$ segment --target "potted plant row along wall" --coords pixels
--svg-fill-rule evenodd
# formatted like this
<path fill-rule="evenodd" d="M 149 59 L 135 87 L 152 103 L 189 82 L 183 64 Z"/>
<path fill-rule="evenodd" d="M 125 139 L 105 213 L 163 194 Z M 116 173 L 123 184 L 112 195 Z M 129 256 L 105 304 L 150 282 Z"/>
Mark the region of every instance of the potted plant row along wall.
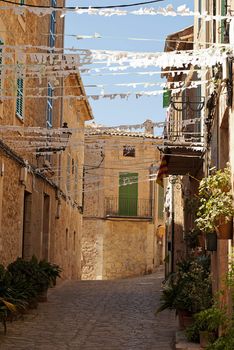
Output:
<path fill-rule="evenodd" d="M 12 320 L 20 314 L 24 313 L 27 309 L 36 307 L 38 302 L 47 300 L 46 295 L 48 288 L 54 286 L 56 281 L 56 278 L 60 276 L 61 269 L 57 265 L 44 261 L 38 261 L 35 256 L 29 261 L 19 258 L 6 268 L 0 264 L 0 320 L 4 326 L 4 331 L 6 334 L 6 323 L 8 320 Z"/>
<path fill-rule="evenodd" d="M 199 207 L 197 213 L 196 225 L 200 230 L 206 234 L 211 233 L 217 233 L 218 239 L 233 239 L 233 218 L 234 212 L 233 199 L 231 191 L 231 175 L 230 168 L 228 167 L 223 170 L 219 170 L 215 173 L 205 178 L 200 182 L 199 191 Z"/>
<path fill-rule="evenodd" d="M 183 329 L 187 326 L 192 323 L 192 318 L 194 314 L 211 306 L 212 300 L 211 286 L 210 269 L 210 261 L 209 257 L 203 256 L 191 257 L 178 263 L 176 272 L 170 276 L 165 283 L 161 299 L 161 304 L 157 311 L 157 313 L 162 311 L 167 308 L 176 310 L 176 314 L 178 315 L 181 329 Z"/>
<path fill-rule="evenodd" d="M 221 326 L 227 326 L 228 320 L 227 316 L 224 310 L 219 307 L 213 304 L 210 308 L 203 310 L 198 313 L 194 315 L 194 321 L 192 325 L 186 329 L 186 332 L 188 340 L 195 341 L 199 340 L 202 348 L 206 348 L 209 343 L 213 343 L 217 338 L 218 332 L 218 328 Z"/>

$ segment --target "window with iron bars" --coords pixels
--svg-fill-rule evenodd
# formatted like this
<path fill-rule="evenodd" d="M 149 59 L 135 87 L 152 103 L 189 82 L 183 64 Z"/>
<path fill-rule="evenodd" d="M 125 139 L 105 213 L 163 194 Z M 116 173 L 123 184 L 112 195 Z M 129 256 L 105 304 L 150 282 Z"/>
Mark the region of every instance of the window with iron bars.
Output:
<path fill-rule="evenodd" d="M 49 40 L 49 45 L 51 48 L 55 47 L 55 43 L 56 37 L 55 33 L 56 31 L 56 13 L 54 10 L 51 14 L 50 19 L 50 23 Z M 56 7 L 57 5 L 57 0 L 51 0 L 51 7 Z"/>
<path fill-rule="evenodd" d="M 17 78 L 17 90 L 16 107 L 16 115 L 21 119 L 23 119 L 23 115 L 24 99 L 24 83 L 23 78 Z"/>
<path fill-rule="evenodd" d="M 53 118 L 53 88 L 51 84 L 52 83 L 48 83 L 48 87 L 47 94 L 48 92 L 47 105 L 47 121 L 46 119 L 47 128 L 52 128 Z"/>

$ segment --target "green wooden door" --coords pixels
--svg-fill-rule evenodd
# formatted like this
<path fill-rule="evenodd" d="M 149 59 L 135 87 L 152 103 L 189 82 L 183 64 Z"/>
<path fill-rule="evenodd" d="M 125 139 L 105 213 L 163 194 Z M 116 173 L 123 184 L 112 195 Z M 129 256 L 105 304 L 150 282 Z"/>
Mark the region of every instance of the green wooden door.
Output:
<path fill-rule="evenodd" d="M 138 194 L 138 174 L 136 173 L 120 173 L 119 176 L 119 215 L 122 216 L 137 216 Z"/>

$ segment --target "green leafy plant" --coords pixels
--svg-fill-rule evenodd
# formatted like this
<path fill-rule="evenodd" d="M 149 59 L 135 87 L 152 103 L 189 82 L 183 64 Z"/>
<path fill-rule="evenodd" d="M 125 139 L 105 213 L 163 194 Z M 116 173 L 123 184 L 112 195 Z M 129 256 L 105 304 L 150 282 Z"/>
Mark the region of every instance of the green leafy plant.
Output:
<path fill-rule="evenodd" d="M 0 319 L 3 324 L 4 328 L 4 332 L 6 333 L 6 323 L 7 319 L 11 319 L 19 311 L 20 311 L 26 307 L 26 302 L 17 296 L 17 291 L 12 288 L 12 278 L 11 274 L 7 271 L 3 265 L 0 265 Z"/>
<path fill-rule="evenodd" d="M 219 326 L 223 326 L 226 325 L 227 327 L 228 319 L 226 313 L 223 309 L 220 308 L 213 304 L 210 308 L 203 310 L 198 313 L 194 315 L 194 322 L 186 331 L 187 336 L 189 341 L 190 339 L 192 342 L 195 338 L 197 340 L 199 337 L 199 332 L 203 331 L 212 332 L 217 332 Z"/>
<path fill-rule="evenodd" d="M 38 297 L 50 287 L 54 286 L 56 282 L 56 278 L 60 276 L 61 270 L 59 266 L 43 260 L 39 262 L 34 255 L 29 262 L 19 257 L 6 268 L 2 265 L 0 265 L 0 322 L 2 322 L 4 326 L 4 330 L 6 333 L 6 324 L 7 320 L 12 320 L 17 313 L 22 313 L 29 306 L 37 303 Z"/>
<path fill-rule="evenodd" d="M 182 261 L 177 264 L 177 271 L 166 281 L 161 298 L 161 304 L 157 311 L 158 312 L 162 311 L 167 308 L 183 311 L 187 311 L 191 313 L 195 313 L 210 307 L 212 302 L 210 270 L 210 261 L 209 257 L 202 256 L 200 257 L 192 258 Z"/>
<path fill-rule="evenodd" d="M 194 228 L 189 231 L 185 233 L 184 239 L 186 243 L 186 246 L 190 249 L 194 249 L 199 246 L 199 238 L 201 235 L 201 231 L 196 228 Z"/>
<path fill-rule="evenodd" d="M 219 338 L 214 342 L 213 343 L 208 345 L 206 349 L 207 350 L 230 350 L 234 349 L 234 325 L 232 325 L 228 330 L 225 335 L 224 335 Z"/>
<path fill-rule="evenodd" d="M 45 260 L 41 260 L 38 264 L 41 271 L 43 271 L 47 277 L 49 281 L 49 286 L 52 287 L 56 285 L 56 279 L 60 277 L 60 274 L 62 270 L 58 265 L 54 264 L 51 263 Z"/>
<path fill-rule="evenodd" d="M 230 220 L 234 214 L 233 199 L 231 191 L 231 176 L 230 167 L 228 167 L 223 170 L 219 170 L 215 173 L 201 180 L 199 188 L 199 197 L 200 201 L 197 213 L 197 218 L 195 221 L 197 228 L 205 233 L 209 233 L 214 232 L 219 224 L 219 220 L 222 218 L 225 222 L 231 221 Z"/>

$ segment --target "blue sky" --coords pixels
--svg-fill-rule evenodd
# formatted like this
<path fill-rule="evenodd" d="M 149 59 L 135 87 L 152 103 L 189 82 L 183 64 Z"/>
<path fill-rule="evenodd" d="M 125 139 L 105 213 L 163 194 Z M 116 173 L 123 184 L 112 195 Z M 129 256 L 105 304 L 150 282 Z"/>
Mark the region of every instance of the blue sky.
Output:
<path fill-rule="evenodd" d="M 87 35 L 92 35 L 98 32 L 101 36 L 110 38 L 78 40 L 67 36 L 65 39 L 65 46 L 88 49 L 123 50 L 134 51 L 163 51 L 165 37 L 169 34 L 193 24 L 193 17 L 135 16 L 133 15 L 108 17 L 84 15 L 70 14 L 66 16 L 66 22 L 65 30 L 66 34 Z M 137 99 L 133 96 L 126 100 L 118 98 L 114 100 L 102 99 L 94 101 L 90 98 L 90 102 L 96 122 L 107 125 L 132 124 L 136 124 L 141 123 L 148 119 L 155 121 L 163 121 L 165 118 L 165 111 L 162 107 L 162 95 L 154 97 L 142 97 Z M 160 81 L 160 75 L 152 76 L 138 76 L 135 74 L 124 76 L 82 76 L 84 85 L 95 84 L 108 84 L 105 88 L 105 93 L 123 92 L 145 90 L 143 86 L 135 88 L 115 87 L 112 84 L 121 83 L 144 82 L 156 82 Z M 127 0 L 103 0 L 99 1 L 89 0 L 68 0 L 66 6 L 103 6 L 107 5 L 132 3 L 135 1 Z M 193 0 L 186 1 L 178 0 L 173 1 L 164 1 L 143 7 L 163 7 L 171 3 L 175 8 L 180 5 L 185 4 L 191 9 L 193 9 Z M 131 41 L 127 40 L 128 37 L 147 38 L 157 39 L 158 41 L 147 42 L 141 41 Z M 95 88 L 86 88 L 87 94 L 99 94 L 102 90 Z M 129 10 L 138 9 L 140 6 L 132 8 L 128 8 Z M 156 90 L 159 87 L 154 87 L 150 89 Z M 140 68 L 135 71 L 143 71 Z M 155 70 L 160 70 L 157 66 Z"/>

